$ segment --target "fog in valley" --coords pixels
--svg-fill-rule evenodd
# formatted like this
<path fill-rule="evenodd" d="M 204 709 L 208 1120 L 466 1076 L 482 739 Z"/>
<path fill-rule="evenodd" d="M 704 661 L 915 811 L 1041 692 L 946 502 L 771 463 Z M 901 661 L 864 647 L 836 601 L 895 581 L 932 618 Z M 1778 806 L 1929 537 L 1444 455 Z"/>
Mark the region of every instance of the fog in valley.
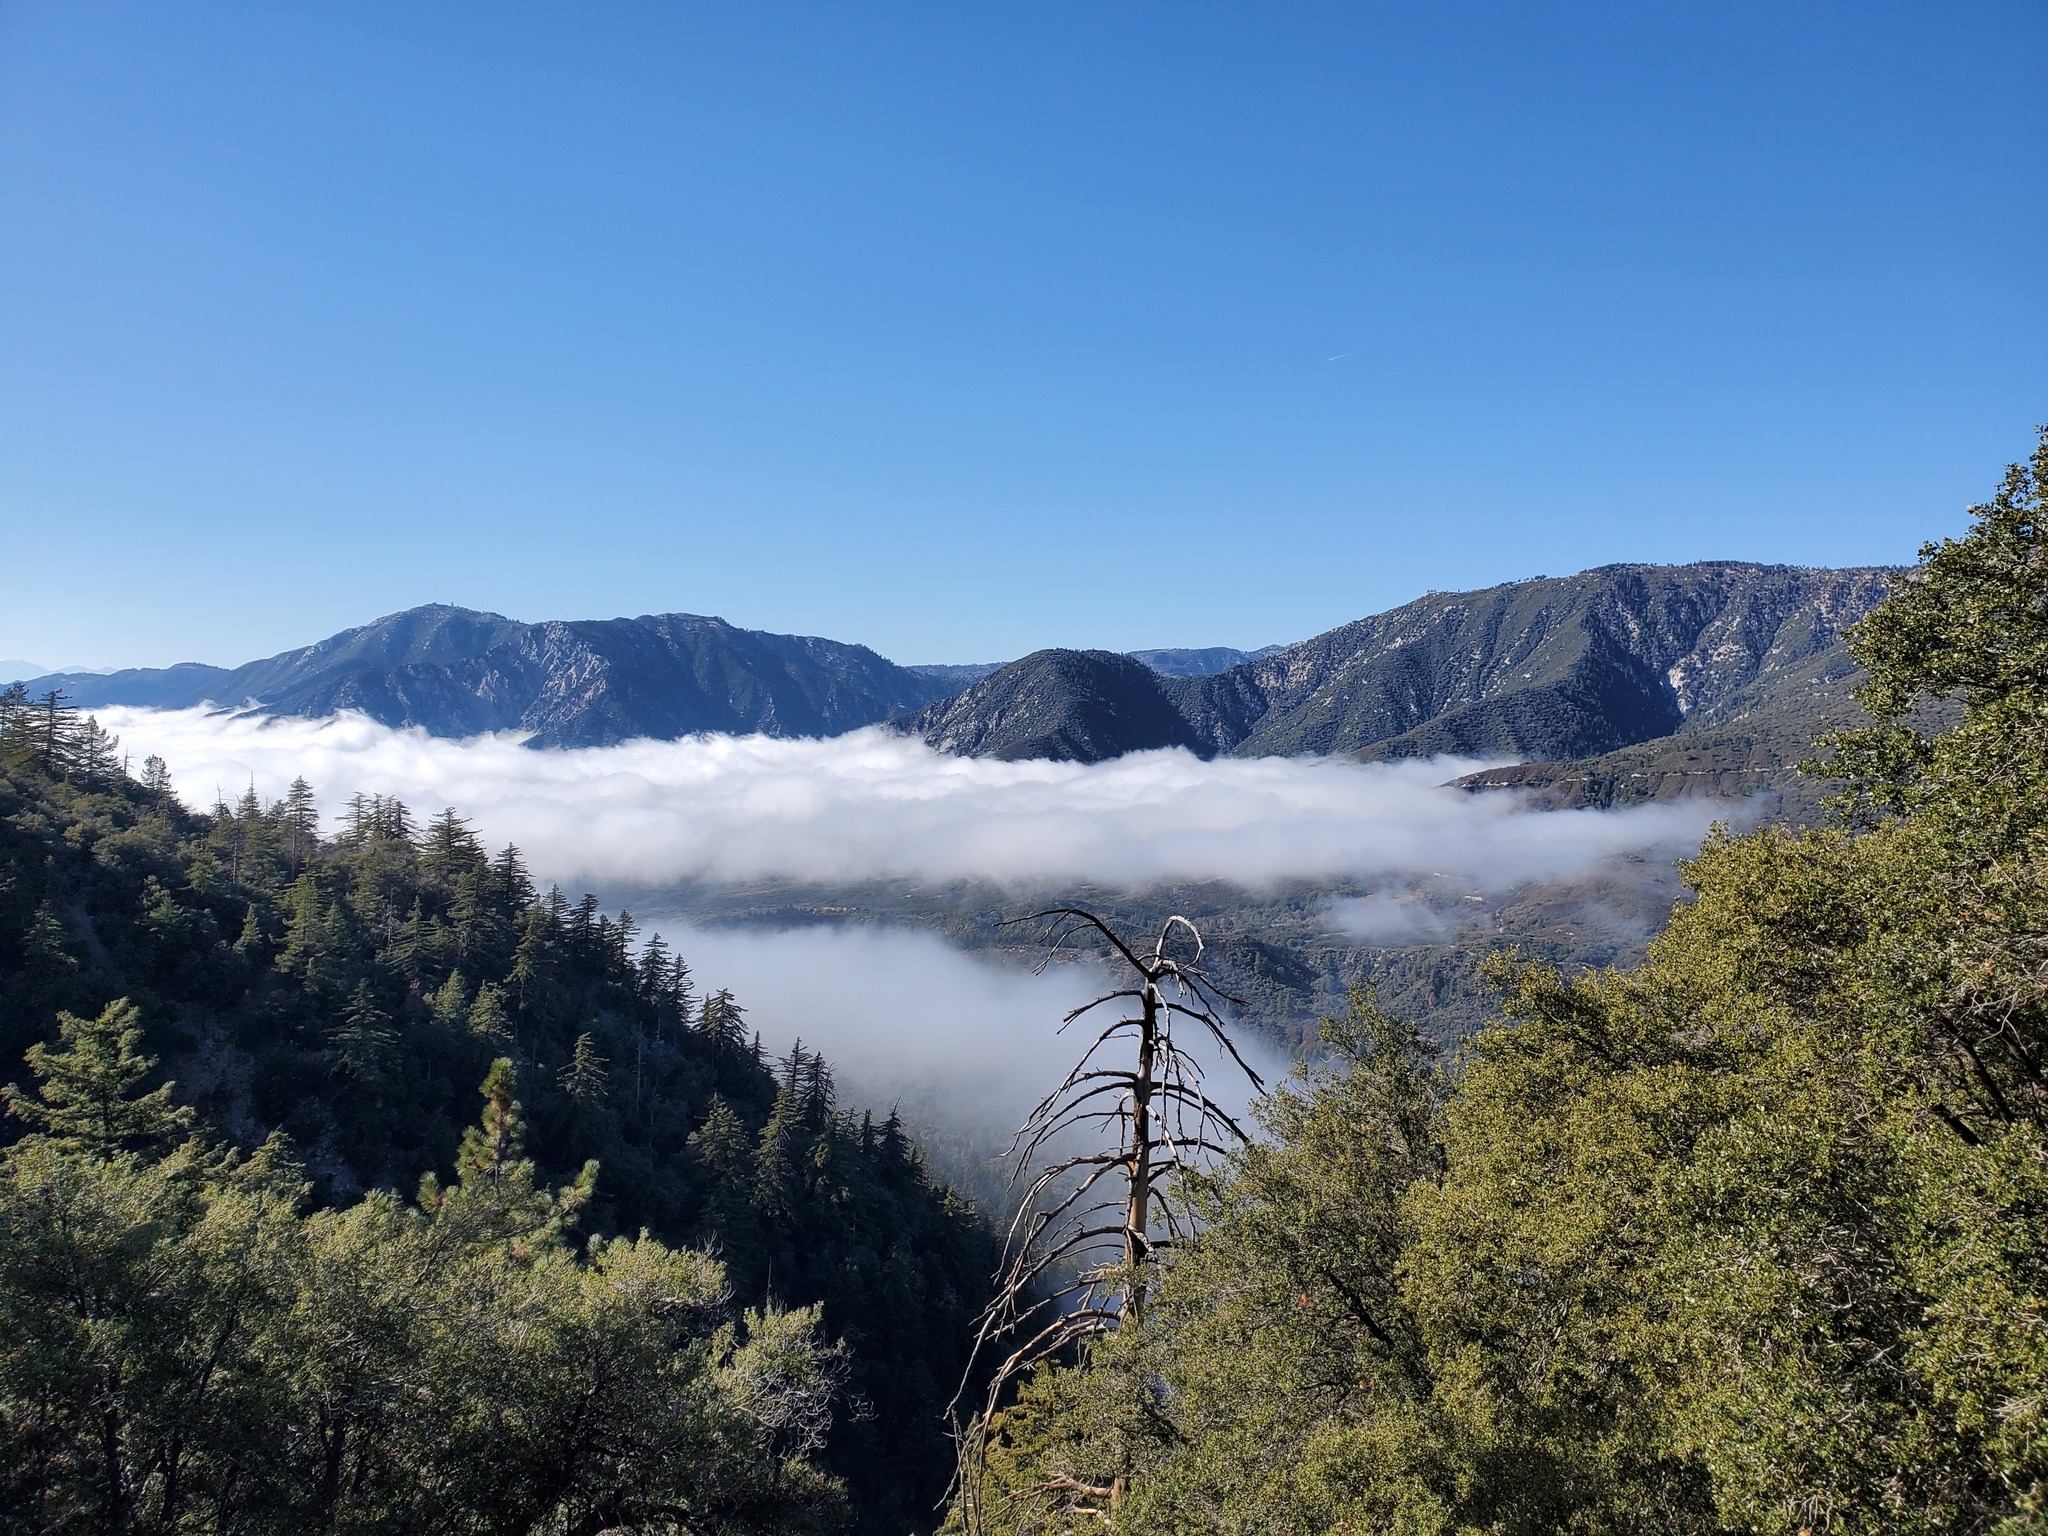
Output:
<path fill-rule="evenodd" d="M 963 759 L 873 728 L 830 740 L 712 737 L 575 750 L 531 751 L 509 736 L 452 741 L 344 715 L 316 721 L 206 712 L 109 709 L 100 715 L 132 759 L 162 755 L 181 798 L 196 809 L 254 788 L 270 800 L 301 775 L 313 784 L 330 830 L 353 794 L 398 795 L 423 819 L 451 805 L 494 847 L 518 843 L 539 882 L 598 889 L 683 950 L 702 989 L 731 988 L 774 1053 L 799 1039 L 834 1062 L 847 1100 L 885 1110 L 891 1105 L 967 1162 L 984 1157 L 1063 1068 L 1072 1044 L 1054 1034 L 1064 1013 L 1105 989 L 1110 974 L 1093 962 L 1065 959 L 1037 971 L 1012 953 L 965 954 L 917 927 L 869 923 L 798 926 L 707 924 L 665 887 L 784 880 L 828 886 L 870 880 L 970 881 L 1013 892 L 1020 908 L 1069 882 L 1099 889 L 1214 879 L 1256 890 L 1280 881 L 1333 880 L 1374 892 L 1331 900 L 1320 909 L 1328 930 L 1368 946 L 1447 941 L 1488 921 L 1479 898 L 1541 881 L 1575 880 L 1625 858 L 1668 868 L 1728 807 L 1697 801 L 1608 812 L 1525 810 L 1512 795 L 1444 788 L 1474 763 L 1444 759 L 1375 766 L 1330 759 L 1199 760 L 1181 750 L 1140 753 L 1100 765 Z M 1242 1104 L 1246 1093 L 1229 1072 L 1216 1074 L 1217 1096 Z M 1257 1066 L 1270 1077 L 1285 1075 L 1285 1059 L 1262 1043 Z"/>

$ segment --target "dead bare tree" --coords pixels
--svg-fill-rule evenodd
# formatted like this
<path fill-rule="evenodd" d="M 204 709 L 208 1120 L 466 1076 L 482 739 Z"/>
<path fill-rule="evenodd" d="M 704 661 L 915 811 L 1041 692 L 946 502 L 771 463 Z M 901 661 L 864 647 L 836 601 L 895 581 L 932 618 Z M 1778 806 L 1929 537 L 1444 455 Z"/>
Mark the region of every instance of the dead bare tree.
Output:
<path fill-rule="evenodd" d="M 1142 1317 L 1149 1274 L 1162 1253 L 1187 1232 L 1175 1179 L 1247 1140 L 1237 1120 L 1204 1090 L 1201 1063 L 1176 1036 L 1176 1021 L 1197 1027 L 1199 1042 L 1217 1048 L 1257 1091 L 1264 1082 L 1239 1053 L 1218 1015 L 1222 1004 L 1240 1002 L 1217 988 L 1200 967 L 1204 945 L 1195 925 L 1179 915 L 1168 919 L 1150 950 L 1140 952 L 1091 911 L 1061 906 L 1012 921 L 1045 924 L 1046 962 L 1073 941 L 1099 936 L 1127 981 L 1066 1015 L 1060 1030 L 1093 1025 L 1098 1010 L 1117 1004 L 1128 1012 L 1098 1029 L 1063 1080 L 1037 1104 L 1015 1134 L 1008 1153 L 1021 1197 L 1008 1230 L 994 1296 L 979 1320 L 968 1381 L 997 1348 L 1007 1351 L 995 1366 L 979 1409 L 962 1425 L 956 1395 L 954 1417 L 961 1458 L 956 1488 L 970 1532 L 978 1528 L 979 1474 L 988 1430 L 1006 1389 L 1034 1364 Z M 1183 960 L 1168 955 L 1168 943 L 1181 933 L 1193 951 Z M 1113 1500 L 1117 1489 L 1075 1485 L 1069 1491 Z M 1093 1146 L 1072 1151 L 1074 1139 L 1091 1131 L 1113 1133 L 1092 1138 Z"/>

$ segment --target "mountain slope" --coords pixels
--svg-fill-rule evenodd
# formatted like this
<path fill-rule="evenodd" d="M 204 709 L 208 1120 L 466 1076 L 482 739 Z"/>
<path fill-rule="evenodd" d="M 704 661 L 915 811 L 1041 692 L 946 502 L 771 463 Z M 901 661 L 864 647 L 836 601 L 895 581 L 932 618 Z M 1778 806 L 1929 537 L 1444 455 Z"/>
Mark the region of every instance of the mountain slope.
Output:
<path fill-rule="evenodd" d="M 570 1180 L 593 1158 L 599 1171 L 581 1234 L 645 1235 L 718 1254 L 737 1306 L 824 1304 L 826 1328 L 852 1348 L 847 1396 L 827 1453 L 865 1508 L 857 1532 L 927 1530 L 954 1463 L 942 1409 L 959 1381 L 995 1253 L 982 1220 L 928 1176 L 893 1113 L 877 1124 L 835 1104 L 830 1068 L 798 1045 L 779 1063 L 765 1057 L 730 993 L 693 983 L 687 963 L 658 940 L 642 948 L 632 921 L 533 887 L 514 848 L 495 856 L 452 810 L 423 829 L 396 799 L 357 800 L 343 834 L 323 840 L 314 806 L 260 803 L 253 789 L 237 809 L 205 816 L 90 760 L 66 711 L 49 737 L 19 714 L 0 720 L 0 1089 L 29 1080 L 24 1050 L 53 1040 L 60 1008 L 90 1018 L 117 997 L 134 1002 L 151 1053 L 221 1140 L 253 1149 L 279 1130 L 305 1164 L 315 1204 L 349 1205 L 367 1188 L 411 1192 L 428 1171 L 447 1178 L 494 1057 L 512 1058 L 542 1187 Z M 32 1122 L 3 1115 L 0 1146 L 16 1141 Z M 19 1489 L 20 1458 L 3 1458 L 2 1490 Z M 325 1520 L 255 1525 L 260 1531 L 331 1527 Z M 122 1226 L 132 1274 L 140 1228 Z M 0 1518 L 8 1531 L 52 1527 Z M 197 1282 L 180 1267 L 179 1297 Z"/>
<path fill-rule="evenodd" d="M 1284 647 L 1272 646 L 1255 652 L 1246 652 L 1227 647 L 1187 648 L 1165 648 L 1133 651 L 1126 654 L 1142 662 L 1156 672 L 1166 676 L 1189 678 L 1211 676 L 1243 663 L 1275 653 Z"/>
<path fill-rule="evenodd" d="M 912 664 L 905 669 L 929 680 L 936 687 L 942 688 L 949 694 L 963 689 L 998 669 L 1003 662 L 963 664 Z"/>
<path fill-rule="evenodd" d="M 1048 649 L 1001 667 L 899 667 L 860 645 L 737 629 L 719 619 L 677 614 L 534 625 L 447 605 L 418 608 L 234 670 L 202 666 L 37 678 L 31 691 L 62 687 L 78 705 L 186 706 L 206 702 L 311 718 L 354 708 L 386 724 L 457 737 L 492 730 L 527 732 L 533 746 L 580 746 L 712 732 L 824 737 L 890 719 L 943 750 L 968 755 L 1096 761 L 1136 750 L 1179 745 L 1204 756 L 1352 753 L 1376 759 L 1448 753 L 1556 761 L 1594 757 L 1714 721 L 1743 736 L 1758 730 L 1743 714 L 1795 705 L 1773 680 L 1824 655 L 1884 593 L 1884 574 L 1717 562 L 1678 567 L 1626 565 L 1421 600 L 1216 670 L 1235 653 L 1221 648 L 1131 654 Z"/>
<path fill-rule="evenodd" d="M 60 686 L 82 707 L 123 704 L 169 707 L 252 704 L 265 713 L 313 717 L 353 708 L 393 727 L 417 726 L 435 735 L 460 736 L 493 730 L 529 731 L 534 746 L 589 746 L 638 737 L 672 738 L 703 731 L 818 737 L 842 733 L 919 707 L 952 691 L 946 682 L 900 668 L 864 647 L 822 639 L 742 630 L 715 618 L 675 614 L 626 619 L 529 624 L 466 609 L 434 604 L 396 614 L 298 650 L 229 670 L 189 664 L 167 669 L 37 679 L 32 692 Z"/>
<path fill-rule="evenodd" d="M 1879 571 L 1824 571 L 1718 562 L 1681 567 L 1611 566 L 1566 578 L 1541 578 L 1466 594 L 1435 595 L 1341 628 L 1211 681 L 1204 690 L 1216 699 L 1204 733 L 1220 748 L 1243 755 L 1352 751 L 1386 758 L 1447 752 L 1534 757 L 1580 757 L 1668 734 L 1767 672 L 1806 660 L 1828 647 L 1884 594 Z M 1265 707 L 1246 719 L 1247 700 Z"/>
<path fill-rule="evenodd" d="M 967 756 L 1095 762 L 1137 751 L 1176 745 L 1208 755 L 1182 711 L 1173 679 L 1163 678 L 1139 660 L 1111 652 L 1054 650 L 1039 651 L 1000 668 L 959 694 L 895 723 L 897 729 L 918 735 L 940 750 Z"/>
<path fill-rule="evenodd" d="M 1747 691 L 1820 658 L 1884 594 L 1884 574 L 1717 562 L 1680 567 L 1611 566 L 1566 578 L 1541 578 L 1464 594 L 1436 594 L 1207 676 L 1159 678 L 1158 698 L 1180 716 L 1179 727 L 1102 652 L 1058 653 L 1071 659 L 1034 681 L 1027 708 L 1014 686 L 978 687 L 906 724 L 943 750 L 1004 756 L 1114 754 L 1144 746 L 1187 745 L 1203 755 L 1357 754 L 1376 759 L 1449 753 L 1543 759 L 1583 758 L 1669 735 L 1695 718 L 1734 722 Z M 1144 712 L 1121 729 L 1099 724 L 1062 733 L 1052 722 L 1095 717 L 1105 701 L 1122 697 Z M 1032 740 L 1058 741 L 1058 751 L 1034 752 Z"/>
<path fill-rule="evenodd" d="M 1853 695 L 1866 676 L 1840 641 L 1808 659 L 1767 668 L 1753 681 L 1696 710 L 1676 733 L 1619 750 L 1580 759 L 1521 763 L 1475 772 L 1456 781 L 1464 789 L 1520 789 L 1537 808 L 1607 807 L 1701 795 L 1727 799 L 1769 796 L 1775 816 L 1806 824 L 1818 823 L 1834 784 L 1798 771 L 1798 763 L 1815 757 L 1814 738 L 1827 730 L 1860 728 L 1871 723 Z M 1929 734 L 1951 728 L 1959 713 L 1951 700 L 1923 704 L 1915 713 L 1916 727 Z"/>

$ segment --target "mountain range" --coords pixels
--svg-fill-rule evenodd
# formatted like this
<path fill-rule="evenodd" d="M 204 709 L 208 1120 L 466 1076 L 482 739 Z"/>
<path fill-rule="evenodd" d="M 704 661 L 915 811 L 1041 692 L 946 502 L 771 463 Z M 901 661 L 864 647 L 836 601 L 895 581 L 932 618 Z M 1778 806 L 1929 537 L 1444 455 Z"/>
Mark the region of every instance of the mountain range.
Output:
<path fill-rule="evenodd" d="M 1095 762 L 1137 750 L 1179 746 L 1199 755 L 1349 754 L 1374 759 L 1454 753 L 1544 763 L 1581 762 L 1681 736 L 1728 772 L 1776 772 L 1822 722 L 1854 710 L 1844 630 L 1885 596 L 1887 572 L 1713 562 L 1681 566 L 1621 565 L 1456 594 L 1436 593 L 1301 642 L 1248 653 L 1220 647 L 1135 652 L 1047 649 L 1006 664 L 901 666 L 858 644 L 740 629 L 717 618 L 680 614 L 534 624 L 443 604 L 419 607 L 234 670 L 200 664 L 35 678 L 31 692 L 60 688 L 82 707 L 220 705 L 309 718 L 353 708 L 386 725 L 451 736 L 513 730 L 537 747 L 567 747 L 714 732 L 824 737 L 883 722 L 953 754 Z M 1487 780 L 1567 796 L 1643 776 L 1642 760 L 1593 771 L 1580 790 L 1536 768 Z"/>
<path fill-rule="evenodd" d="M 208 703 L 288 716 L 317 717 L 352 708 L 385 725 L 459 737 L 494 731 L 525 732 L 534 747 L 591 747 L 644 736 L 664 739 L 714 732 L 824 737 L 875 724 L 955 692 L 960 683 L 898 666 L 861 645 L 740 629 L 718 618 L 672 614 L 606 620 L 527 623 L 458 607 L 429 605 L 388 616 L 318 643 L 231 669 L 193 663 L 104 674 L 62 674 L 33 680 L 32 693 L 60 687 L 81 708 L 120 704 L 174 709 Z"/>
<path fill-rule="evenodd" d="M 1758 715 L 1806 726 L 1821 695 L 1848 707 L 1845 681 L 1854 670 L 1842 641 L 1844 630 L 1885 596 L 1887 572 L 1875 569 L 1827 570 L 1719 562 L 1681 566 L 1617 565 L 1563 578 L 1539 578 L 1468 593 L 1435 594 L 1201 677 L 1165 676 L 1129 657 L 1098 651 L 1042 650 L 993 672 L 897 724 L 942 750 L 976 756 L 1096 761 L 1137 750 L 1178 746 L 1203 755 L 1353 754 L 1372 759 L 1448 754 L 1545 760 L 1586 758 L 1687 731 L 1732 730 Z"/>

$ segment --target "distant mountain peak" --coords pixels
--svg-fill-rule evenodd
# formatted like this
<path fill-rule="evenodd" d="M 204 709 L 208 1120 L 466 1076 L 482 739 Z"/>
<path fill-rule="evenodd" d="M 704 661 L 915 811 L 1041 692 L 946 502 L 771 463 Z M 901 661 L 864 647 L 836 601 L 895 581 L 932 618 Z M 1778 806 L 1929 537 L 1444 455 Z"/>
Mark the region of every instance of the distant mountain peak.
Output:
<path fill-rule="evenodd" d="M 721 618 L 687 614 L 529 623 L 453 605 L 429 604 L 391 614 L 321 641 L 231 670 L 194 665 L 118 673 L 102 678 L 69 676 L 37 680 L 65 688 L 81 706 L 121 703 L 173 709 L 210 702 L 308 718 L 355 709 L 384 724 L 455 737 L 495 731 L 524 731 L 535 746 L 595 746 L 640 736 L 667 739 L 708 732 L 822 737 L 880 722 L 953 690 L 887 661 L 862 645 L 738 629 Z"/>

